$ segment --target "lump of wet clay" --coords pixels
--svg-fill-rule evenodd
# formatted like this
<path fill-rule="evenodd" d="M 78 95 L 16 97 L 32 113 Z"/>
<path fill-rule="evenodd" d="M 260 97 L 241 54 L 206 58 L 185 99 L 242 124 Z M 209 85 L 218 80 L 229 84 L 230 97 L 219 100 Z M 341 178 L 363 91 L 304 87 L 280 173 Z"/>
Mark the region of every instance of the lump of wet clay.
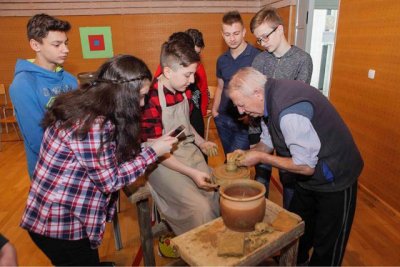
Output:
<path fill-rule="evenodd" d="M 227 230 L 219 235 L 217 239 L 217 251 L 218 251 L 217 255 L 220 256 L 242 256 L 244 253 L 244 234 L 245 233 L 232 231 L 228 229 Z"/>

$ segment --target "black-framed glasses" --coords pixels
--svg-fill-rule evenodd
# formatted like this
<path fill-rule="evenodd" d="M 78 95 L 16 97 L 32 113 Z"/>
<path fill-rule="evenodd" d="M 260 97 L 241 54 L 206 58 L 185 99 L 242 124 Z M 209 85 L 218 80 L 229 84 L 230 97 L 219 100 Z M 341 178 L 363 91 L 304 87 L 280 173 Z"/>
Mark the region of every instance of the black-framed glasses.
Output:
<path fill-rule="evenodd" d="M 278 26 L 274 28 L 271 32 L 267 34 L 263 34 L 262 36 L 257 39 L 257 42 L 260 46 L 262 43 L 263 42 L 268 42 L 270 36 L 276 31 L 279 26 L 278 24 Z"/>

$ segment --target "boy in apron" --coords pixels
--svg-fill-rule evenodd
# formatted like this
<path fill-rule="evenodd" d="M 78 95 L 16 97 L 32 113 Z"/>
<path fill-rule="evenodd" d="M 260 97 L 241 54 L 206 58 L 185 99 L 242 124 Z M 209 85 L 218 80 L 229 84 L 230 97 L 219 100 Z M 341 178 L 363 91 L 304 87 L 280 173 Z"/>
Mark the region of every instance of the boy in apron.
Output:
<path fill-rule="evenodd" d="M 194 82 L 194 76 L 200 59 L 193 47 L 179 40 L 163 43 L 161 54 L 161 63 L 163 74 L 153 81 L 149 94 L 149 98 L 144 108 L 142 119 L 142 138 L 144 142 L 151 143 L 153 139 L 171 131 L 181 125 L 185 126 L 184 137 L 178 144 L 171 154 L 159 160 L 159 163 L 153 171 L 149 173 L 148 178 L 152 194 L 158 209 L 176 235 L 182 234 L 219 216 L 219 194 L 213 189 L 217 186 L 211 183 L 210 170 L 203 156 L 201 150 L 206 154 L 216 147 L 215 143 L 206 141 L 196 132 L 190 123 L 190 109 L 189 102 L 191 95 L 190 91 L 187 87 Z"/>

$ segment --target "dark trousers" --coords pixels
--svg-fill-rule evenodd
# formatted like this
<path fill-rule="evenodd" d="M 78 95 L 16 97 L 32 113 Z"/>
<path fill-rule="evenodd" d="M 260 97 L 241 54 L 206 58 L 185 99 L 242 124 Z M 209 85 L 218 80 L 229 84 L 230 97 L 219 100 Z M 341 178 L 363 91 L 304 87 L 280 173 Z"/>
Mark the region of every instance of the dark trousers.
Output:
<path fill-rule="evenodd" d="M 193 127 L 197 132 L 200 136 L 204 138 L 205 127 L 204 123 L 204 119 L 202 115 L 201 110 L 194 106 L 192 112 L 190 116 L 190 122 Z"/>
<path fill-rule="evenodd" d="M 204 119 L 202 115 L 201 110 L 194 105 L 190 118 L 190 122 L 193 127 L 200 136 L 204 138 L 205 132 L 205 130 Z M 208 157 L 203 152 L 204 159 L 205 157 L 206 162 L 208 162 Z"/>
<path fill-rule="evenodd" d="M 352 225 L 356 207 L 357 189 L 357 181 L 353 185 L 344 190 L 337 192 L 318 192 L 305 189 L 296 184 L 293 198 L 290 206 L 290 210 L 302 217 L 305 223 L 305 234 L 300 238 L 297 263 L 301 264 L 309 260 L 309 265 L 318 266 L 340 266 L 342 261 Z M 309 259 L 309 251 L 313 248 L 312 256 Z"/>
<path fill-rule="evenodd" d="M 30 232 L 28 232 L 34 242 L 44 253 L 51 261 L 52 264 L 56 266 L 99 266 L 100 264 L 99 258 L 98 249 L 91 249 L 88 237 L 81 240 L 68 240 L 56 239 L 47 237 L 37 234 Z"/>

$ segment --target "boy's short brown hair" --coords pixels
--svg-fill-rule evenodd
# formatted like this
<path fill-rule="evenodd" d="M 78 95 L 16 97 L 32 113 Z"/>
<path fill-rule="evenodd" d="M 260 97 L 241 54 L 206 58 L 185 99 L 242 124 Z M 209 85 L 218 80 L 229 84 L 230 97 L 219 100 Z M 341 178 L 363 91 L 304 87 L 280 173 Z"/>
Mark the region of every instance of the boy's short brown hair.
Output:
<path fill-rule="evenodd" d="M 222 20 L 223 24 L 228 25 L 232 25 L 233 23 L 237 23 L 237 22 L 241 24 L 242 25 L 244 25 L 240 13 L 237 11 L 230 11 L 226 13 L 225 13 Z"/>
<path fill-rule="evenodd" d="M 178 40 L 174 40 L 169 42 L 165 42 L 162 46 L 161 51 L 160 62 L 162 67 L 169 67 L 175 71 L 180 67 L 187 67 L 192 64 L 200 61 L 200 56 L 196 52 L 193 46 L 185 42 L 183 42 Z"/>
<path fill-rule="evenodd" d="M 256 13 L 256 14 L 252 19 L 250 23 L 250 29 L 253 34 L 255 32 L 253 31 L 263 23 L 266 22 L 268 23 L 270 27 L 274 28 L 280 25 L 283 25 L 283 21 L 282 19 L 277 12 L 275 8 L 267 7 L 265 7 Z"/>
<path fill-rule="evenodd" d="M 28 40 L 34 39 L 40 43 L 42 43 L 42 39 L 47 37 L 48 33 L 51 31 L 67 32 L 72 28 L 69 22 L 58 19 L 43 13 L 35 15 L 28 21 L 27 26 L 27 34 Z"/>

